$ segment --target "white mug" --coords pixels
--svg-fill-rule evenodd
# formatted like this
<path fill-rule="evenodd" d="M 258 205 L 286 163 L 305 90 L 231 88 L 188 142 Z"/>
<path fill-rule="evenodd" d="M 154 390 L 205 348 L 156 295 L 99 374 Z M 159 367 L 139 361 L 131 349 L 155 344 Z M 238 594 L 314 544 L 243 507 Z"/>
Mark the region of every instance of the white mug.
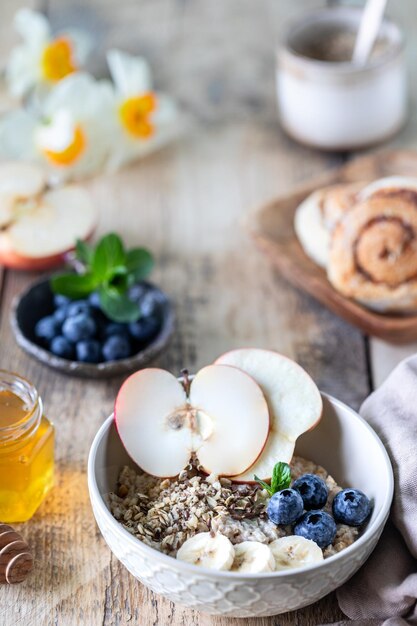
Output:
<path fill-rule="evenodd" d="M 384 140 L 397 132 L 405 122 L 407 111 L 407 82 L 403 35 L 399 27 L 389 19 L 384 19 L 379 36 L 385 43 L 385 48 L 379 54 L 372 56 L 364 67 L 358 67 L 347 61 L 342 62 L 317 60 L 304 52 L 306 46 L 312 37 L 325 42 L 329 32 L 342 29 L 357 33 L 362 12 L 359 8 L 334 6 L 309 13 L 290 27 L 278 52 L 277 71 L 277 95 L 281 124 L 289 135 L 301 143 L 327 150 L 348 150 L 366 147 Z"/>

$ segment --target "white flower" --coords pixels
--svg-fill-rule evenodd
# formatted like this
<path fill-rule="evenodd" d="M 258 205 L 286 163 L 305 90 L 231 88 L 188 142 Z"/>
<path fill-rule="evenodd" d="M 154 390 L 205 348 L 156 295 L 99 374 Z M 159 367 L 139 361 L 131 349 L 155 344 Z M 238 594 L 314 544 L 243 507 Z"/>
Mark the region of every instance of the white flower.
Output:
<path fill-rule="evenodd" d="M 70 75 L 57 84 L 43 102 L 40 111 L 19 109 L 4 117 L 0 122 L 0 155 L 7 158 L 15 158 L 40 162 L 49 170 L 50 178 L 55 181 L 82 178 L 96 173 L 102 169 L 110 149 L 110 139 L 108 128 L 113 109 L 113 93 L 110 83 L 106 81 L 95 81 L 93 77 L 84 73 L 76 73 Z"/>
<path fill-rule="evenodd" d="M 111 153 L 108 160 L 108 169 L 113 170 L 132 160 L 146 155 L 161 147 L 178 135 L 181 130 L 180 117 L 176 106 L 172 99 L 165 95 L 153 91 L 150 67 L 142 57 L 135 57 L 117 50 L 110 50 L 107 55 L 107 59 L 111 76 L 114 83 L 114 97 Z"/>
<path fill-rule="evenodd" d="M 48 89 L 54 84 L 66 76 L 78 70 L 84 63 L 91 48 L 91 39 L 82 31 L 70 30 L 52 35 L 49 23 L 41 13 L 25 8 L 17 12 L 14 21 L 17 32 L 21 35 L 23 42 L 12 51 L 10 59 L 6 69 L 6 79 L 12 96 L 22 98 L 35 88 Z"/>

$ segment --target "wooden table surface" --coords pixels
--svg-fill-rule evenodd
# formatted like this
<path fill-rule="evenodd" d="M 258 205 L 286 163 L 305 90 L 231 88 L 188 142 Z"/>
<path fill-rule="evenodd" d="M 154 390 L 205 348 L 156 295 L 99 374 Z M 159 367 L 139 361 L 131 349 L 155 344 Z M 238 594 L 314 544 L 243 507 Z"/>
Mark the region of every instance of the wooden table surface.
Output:
<path fill-rule="evenodd" d="M 369 339 L 281 280 L 252 246 L 241 225 L 249 211 L 331 166 L 337 166 L 353 155 L 322 154 L 294 144 L 280 130 L 276 117 L 274 87 L 274 50 L 285 20 L 313 3 L 287 0 L 117 0 L 46 0 L 40 4 L 57 28 L 68 24 L 88 26 L 97 37 L 92 67 L 98 74 L 104 72 L 103 51 L 110 45 L 144 53 L 152 63 L 157 84 L 175 95 L 193 120 L 190 130 L 179 143 L 112 177 L 97 178 L 88 184 L 101 213 L 100 233 L 116 229 L 130 244 L 147 244 L 158 260 L 153 278 L 173 297 L 178 318 L 177 331 L 167 354 L 157 363 L 177 374 L 183 366 L 195 371 L 226 350 L 246 345 L 275 349 L 299 361 L 322 388 L 356 408 L 403 355 L 415 351 L 415 346 L 396 348 Z M 92 438 L 112 407 L 121 379 L 108 382 L 81 381 L 53 373 L 19 351 L 11 334 L 8 316 L 12 299 L 35 277 L 30 274 L 3 271 L 1 276 L 0 367 L 18 372 L 32 380 L 43 396 L 47 414 L 56 425 L 56 486 L 33 519 L 19 528 L 32 546 L 36 561 L 35 571 L 24 584 L 0 589 L 0 626 L 121 626 L 127 624 L 145 626 L 316 625 L 343 619 L 333 594 L 314 605 L 290 614 L 264 619 L 234 620 L 207 616 L 176 606 L 141 586 L 109 552 L 95 524 L 87 495 L 86 462 Z M 20 0 L 1 0 L 0 52 L 3 62 L 15 38 L 9 25 L 14 11 L 23 4 Z M 393 14 L 411 29 L 417 18 L 417 4 L 411 0 L 391 6 Z M 412 146 L 416 139 L 416 117 L 413 113 L 407 126 L 391 145 Z"/>

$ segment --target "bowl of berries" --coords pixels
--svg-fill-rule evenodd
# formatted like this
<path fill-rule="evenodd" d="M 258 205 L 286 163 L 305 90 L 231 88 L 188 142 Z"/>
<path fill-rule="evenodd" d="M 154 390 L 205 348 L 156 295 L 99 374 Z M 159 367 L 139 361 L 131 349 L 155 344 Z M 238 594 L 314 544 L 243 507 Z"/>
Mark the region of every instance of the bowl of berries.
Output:
<path fill-rule="evenodd" d="M 118 235 L 111 234 L 102 238 L 95 248 L 84 242 L 78 242 L 74 260 L 77 272 L 72 271 L 43 279 L 33 284 L 12 303 L 11 324 L 17 343 L 29 354 L 47 366 L 70 375 L 89 378 L 105 378 L 125 374 L 149 364 L 166 348 L 174 329 L 174 312 L 168 297 L 160 288 L 145 279 L 154 264 L 149 252 L 141 247 L 126 251 Z"/>

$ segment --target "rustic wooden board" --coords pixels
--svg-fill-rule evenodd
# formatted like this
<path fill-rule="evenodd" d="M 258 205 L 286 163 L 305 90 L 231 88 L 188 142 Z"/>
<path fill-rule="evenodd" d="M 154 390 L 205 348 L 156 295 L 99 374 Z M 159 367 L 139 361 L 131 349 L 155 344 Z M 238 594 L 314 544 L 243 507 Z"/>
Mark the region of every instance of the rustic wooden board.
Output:
<path fill-rule="evenodd" d="M 376 313 L 343 296 L 329 282 L 325 271 L 310 259 L 303 250 L 294 231 L 294 215 L 299 204 L 312 192 L 325 185 L 374 179 L 392 175 L 417 176 L 417 151 L 398 151 L 388 152 L 384 151 L 356 159 L 346 165 L 319 178 L 286 196 L 269 203 L 257 211 L 249 221 L 248 227 L 255 242 L 287 280 L 314 297 L 331 310 L 366 333 L 394 343 L 408 343 L 417 339 L 417 315 L 407 316 L 384 315 Z"/>

